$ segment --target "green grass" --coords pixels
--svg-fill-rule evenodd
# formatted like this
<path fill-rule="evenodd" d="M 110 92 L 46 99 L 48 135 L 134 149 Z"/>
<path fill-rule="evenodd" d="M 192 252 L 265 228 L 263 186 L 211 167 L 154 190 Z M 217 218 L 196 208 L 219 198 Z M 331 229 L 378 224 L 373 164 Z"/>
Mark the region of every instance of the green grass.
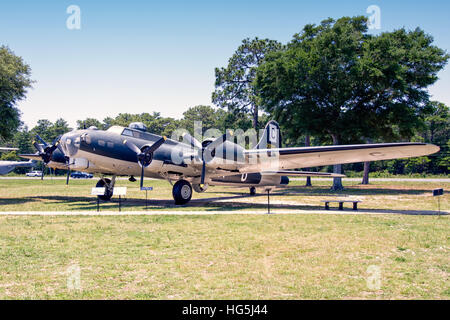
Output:
<path fill-rule="evenodd" d="M 450 299 L 449 216 L 419 215 L 423 213 L 434 213 L 437 208 L 436 199 L 431 196 L 431 190 L 438 187 L 449 188 L 448 184 L 413 182 L 382 182 L 363 187 L 356 182 L 347 182 L 344 192 L 329 192 L 330 182 L 313 179 L 314 188 L 304 188 L 301 181 L 295 181 L 294 186 L 276 193 L 271 200 L 275 210 L 313 210 L 323 208 L 320 199 L 350 197 L 363 198 L 361 208 L 365 211 L 399 213 L 394 215 L 254 215 L 248 214 L 222 215 L 94 216 L 0 216 L 0 299 L 235 299 Z M 70 187 L 64 186 L 65 180 L 0 180 L 0 211 L 14 211 L 95 210 L 95 198 L 89 195 L 94 180 L 72 180 Z M 220 210 L 265 211 L 265 197 L 247 197 L 247 189 L 213 188 L 202 194 L 194 194 L 195 202 L 178 208 L 172 204 L 170 183 L 150 180 L 145 183 L 154 186 L 156 191 L 150 192 L 150 211 L 183 210 L 205 212 Z M 124 210 L 144 210 L 146 196 L 139 191 L 137 183 L 120 180 L 117 185 L 129 188 Z M 74 266 L 80 269 L 81 290 L 70 290 L 68 283 L 69 270 Z M 374 265 L 380 272 L 380 288 L 372 288 L 367 285 Z M 449 210 L 449 193 L 440 199 L 442 210 Z M 117 204 L 102 204 L 102 210 L 117 210 Z"/>
<path fill-rule="evenodd" d="M 314 188 L 304 188 L 304 181 L 292 181 L 288 188 L 274 191 L 271 197 L 271 203 L 274 210 L 290 211 L 295 210 L 311 210 L 324 209 L 321 200 L 346 198 L 363 200 L 359 207 L 366 211 L 382 212 L 387 209 L 391 212 L 404 213 L 408 210 L 412 213 L 431 212 L 438 210 L 436 198 L 431 197 L 431 191 L 436 188 L 442 187 L 446 190 L 450 187 L 450 183 L 400 182 L 375 182 L 368 186 L 362 186 L 356 181 L 344 181 L 345 191 L 335 193 L 330 191 L 331 181 L 313 179 Z M 96 210 L 96 198 L 90 195 L 91 191 L 97 180 L 71 180 L 69 186 L 65 186 L 65 180 L 49 179 L 42 181 L 38 179 L 16 180 L 2 180 L 0 182 L 0 211 L 63 211 Z M 172 199 L 172 187 L 168 182 L 159 180 L 147 180 L 145 184 L 154 186 L 154 191 L 148 192 L 148 210 L 175 210 L 198 211 L 233 210 L 238 211 L 247 210 L 255 210 L 266 211 L 267 199 L 263 193 L 256 197 L 249 197 L 247 188 L 210 187 L 205 193 L 194 193 L 192 202 L 185 206 L 175 206 Z M 138 182 L 132 183 L 126 180 L 118 180 L 116 186 L 125 186 L 129 189 L 122 208 L 127 211 L 146 210 L 145 192 L 140 191 Z M 450 209 L 450 195 L 447 191 L 441 199 L 441 209 L 445 211 Z M 115 202 L 101 204 L 103 210 L 118 210 L 117 198 L 113 198 Z"/>
<path fill-rule="evenodd" d="M 75 216 L 71 217 L 55 216 L 0 217 L 0 299 L 109 299 L 113 298 L 128 299 L 338 299 L 350 298 L 375 299 L 449 299 L 449 218 L 440 216 L 419 216 L 259 215 L 213 215 L 209 216 Z M 81 290 L 70 290 L 67 285 L 68 268 L 74 265 L 80 268 Z M 367 282 L 369 266 L 377 266 L 381 272 L 381 288 L 369 289 Z"/>

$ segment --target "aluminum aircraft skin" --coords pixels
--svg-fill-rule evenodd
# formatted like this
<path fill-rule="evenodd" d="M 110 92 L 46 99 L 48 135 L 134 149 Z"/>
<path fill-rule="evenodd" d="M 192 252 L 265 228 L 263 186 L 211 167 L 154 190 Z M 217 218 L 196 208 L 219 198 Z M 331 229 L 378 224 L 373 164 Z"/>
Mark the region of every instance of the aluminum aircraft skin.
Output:
<path fill-rule="evenodd" d="M 259 142 L 255 148 L 247 150 L 235 143 L 232 132 L 228 132 L 221 137 L 200 142 L 188 134 L 184 134 L 182 143 L 147 132 L 143 123 L 133 123 L 128 127 L 114 126 L 105 131 L 94 127 L 70 132 L 59 137 L 50 145 L 37 136 L 42 143 L 32 142 L 38 151 L 34 154 L 20 155 L 25 158 L 44 161 L 47 167 L 80 171 L 103 175 L 96 186 L 105 188 L 105 194 L 98 197 L 108 201 L 113 195 L 116 176 L 129 176 L 131 181 L 136 181 L 135 176 L 140 176 L 142 190 L 144 177 L 165 179 L 173 184 L 173 197 L 176 204 L 184 204 L 190 201 L 193 189 L 197 192 L 204 192 L 208 186 L 218 186 L 249 187 L 251 195 L 255 193 L 257 188 L 270 188 L 283 187 L 289 184 L 289 176 L 311 176 L 344 177 L 338 174 L 297 171 L 293 169 L 340 164 L 424 156 L 438 152 L 440 147 L 423 143 L 393 143 L 290 148 L 281 148 L 282 139 L 278 123 L 272 120 L 266 126 Z M 112 178 L 106 178 L 109 174 Z"/>
<path fill-rule="evenodd" d="M 0 161 L 0 175 L 5 175 L 9 173 L 18 167 L 33 167 L 36 165 L 36 161 L 32 160 L 28 161 Z M 0 152 L 18 151 L 17 150 L 19 149 L 15 148 L 12 148 L 0 147 Z"/>

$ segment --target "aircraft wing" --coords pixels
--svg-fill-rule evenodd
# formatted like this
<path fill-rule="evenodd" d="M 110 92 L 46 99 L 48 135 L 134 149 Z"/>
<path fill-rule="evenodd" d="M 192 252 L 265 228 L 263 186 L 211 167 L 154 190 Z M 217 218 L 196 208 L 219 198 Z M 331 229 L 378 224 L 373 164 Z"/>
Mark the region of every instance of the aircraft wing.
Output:
<path fill-rule="evenodd" d="M 286 176 L 297 177 L 317 177 L 342 178 L 346 175 L 330 173 L 318 172 L 295 171 L 289 170 L 282 170 L 280 171 L 264 171 L 260 173 L 263 175 Z"/>
<path fill-rule="evenodd" d="M 31 160 L 42 161 L 42 157 L 38 154 L 21 154 L 19 155 L 22 159 L 23 158 Z"/>
<path fill-rule="evenodd" d="M 263 149 L 244 150 L 245 163 L 240 166 L 239 170 L 241 173 L 250 172 L 275 171 L 290 169 L 303 168 L 331 165 L 383 160 L 397 159 L 424 156 L 438 152 L 440 148 L 432 144 L 418 143 L 386 143 L 382 144 L 346 145 L 315 147 L 289 148 Z"/>
<path fill-rule="evenodd" d="M 16 151 L 20 150 L 18 148 L 14 148 L 0 147 L 0 152 L 6 151 L 4 152 L 12 151 Z"/>

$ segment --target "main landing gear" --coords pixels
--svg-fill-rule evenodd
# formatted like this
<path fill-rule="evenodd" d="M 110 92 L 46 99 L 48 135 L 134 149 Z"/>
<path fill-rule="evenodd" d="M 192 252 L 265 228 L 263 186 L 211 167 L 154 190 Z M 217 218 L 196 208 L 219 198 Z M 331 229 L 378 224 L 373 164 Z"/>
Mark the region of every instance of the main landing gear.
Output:
<path fill-rule="evenodd" d="M 191 200 L 192 194 L 192 187 L 190 183 L 188 181 L 184 180 L 179 180 L 174 184 L 172 192 L 174 200 L 175 200 L 175 204 L 180 205 L 186 204 L 187 203 Z"/>
<path fill-rule="evenodd" d="M 105 194 L 102 196 L 98 196 L 99 199 L 104 201 L 108 201 L 112 198 L 113 194 L 113 190 L 115 182 L 116 176 L 113 176 L 112 179 L 104 178 L 101 179 L 97 182 L 96 187 L 99 188 L 106 187 Z"/>
<path fill-rule="evenodd" d="M 255 194 L 256 196 L 256 188 L 254 187 L 250 187 L 250 195 L 254 196 Z"/>

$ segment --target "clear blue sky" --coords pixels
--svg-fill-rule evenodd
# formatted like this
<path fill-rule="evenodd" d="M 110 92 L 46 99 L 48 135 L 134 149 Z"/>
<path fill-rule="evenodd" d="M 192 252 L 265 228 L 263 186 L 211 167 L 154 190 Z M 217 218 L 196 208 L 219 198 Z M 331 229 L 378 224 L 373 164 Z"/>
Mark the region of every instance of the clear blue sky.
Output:
<path fill-rule="evenodd" d="M 342 16 L 366 15 L 366 9 L 371 5 L 378 5 L 381 9 L 381 31 L 391 31 L 402 26 L 412 29 L 418 26 L 435 37 L 435 44 L 450 52 L 450 21 L 448 17 L 450 2 L 434 0 L 423 1 L 411 0 L 381 1 L 375 0 L 335 1 L 327 0 L 303 1 L 299 0 L 257 1 L 234 0 L 220 1 L 151 1 L 87 1 L 81 0 L 61 1 L 2 1 L 0 5 L 0 43 L 8 46 L 32 67 L 32 77 L 36 82 L 26 99 L 19 103 L 23 121 L 32 128 L 38 119 L 55 120 L 61 116 L 74 126 L 76 120 L 91 117 L 102 119 L 107 116 L 114 116 L 121 112 L 137 113 L 159 111 L 162 115 L 179 118 L 188 107 L 200 104 L 211 104 L 210 97 L 214 87 L 214 68 L 226 65 L 228 59 L 244 38 L 256 36 L 286 42 L 307 23 L 317 23 L 328 17 L 338 18 Z M 450 72 L 448 66 L 440 75 L 438 83 L 429 90 L 435 99 L 450 105 Z M 66 29 L 67 7 L 72 4 L 81 7 L 81 30 Z"/>

